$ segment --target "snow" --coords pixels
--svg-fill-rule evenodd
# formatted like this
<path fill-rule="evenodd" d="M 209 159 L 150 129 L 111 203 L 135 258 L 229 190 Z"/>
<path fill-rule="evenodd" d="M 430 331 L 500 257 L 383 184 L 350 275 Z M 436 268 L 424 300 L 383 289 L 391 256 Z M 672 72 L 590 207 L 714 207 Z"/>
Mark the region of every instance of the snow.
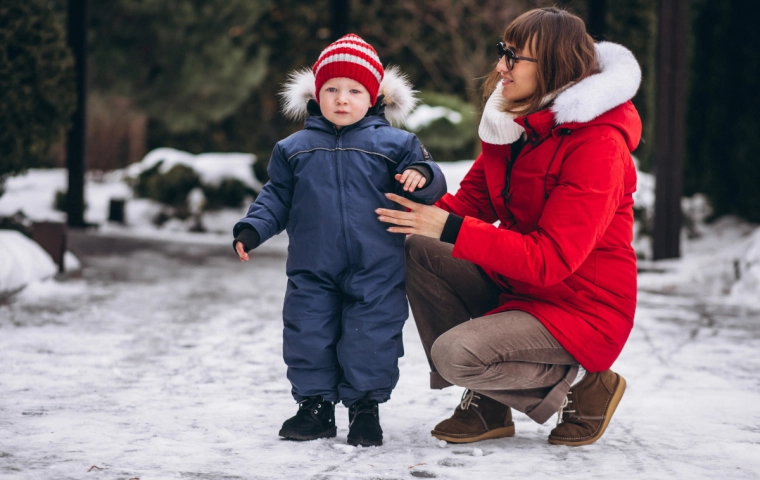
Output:
<path fill-rule="evenodd" d="M 574 449 L 549 445 L 546 439 L 555 419 L 541 425 L 516 412 L 516 437 L 462 445 L 448 444 L 429 435 L 429 431 L 458 405 L 462 389 L 428 390 L 428 365 L 412 318 L 403 329 L 406 354 L 400 361 L 401 378 L 391 400 L 379 408 L 385 439 L 382 447 L 358 448 L 345 444 L 349 414 L 343 406 L 336 407 L 338 437 L 302 443 L 283 441 L 276 435 L 282 421 L 296 412 L 281 356 L 281 311 L 286 279 L 284 267 L 287 238 L 279 235 L 253 253 L 251 262 L 238 263 L 229 245 L 169 242 L 78 233 L 71 237 L 71 247 L 85 265 L 81 277 L 35 282 L 0 307 L 0 385 L 4 394 L 0 415 L 0 478 L 27 479 L 131 478 L 274 479 L 307 478 L 365 479 L 426 478 L 456 479 L 523 478 L 756 478 L 760 470 L 760 388 L 756 371 L 760 370 L 758 312 L 715 302 L 708 284 L 703 292 L 686 276 L 670 273 L 674 286 L 693 290 L 642 289 L 634 331 L 614 369 L 626 377 L 629 387 L 605 435 L 595 444 Z M 660 274 L 644 273 L 643 287 Z"/>
<path fill-rule="evenodd" d="M 158 148 L 148 153 L 141 162 L 130 165 L 126 170 L 127 175 L 135 177 L 140 173 L 155 166 L 158 162 L 162 162 L 158 172 L 165 173 L 173 167 L 180 164 L 190 167 L 198 173 L 203 184 L 218 185 L 224 178 L 238 178 L 246 184 L 257 191 L 261 190 L 262 184 L 254 175 L 251 167 L 255 162 L 256 158 L 253 154 L 239 153 L 207 153 L 195 155 L 171 148 Z"/>
<path fill-rule="evenodd" d="M 0 230 L 0 295 L 18 290 L 32 282 L 53 276 L 57 273 L 58 268 L 48 253 L 43 250 L 37 243 L 29 239 L 19 232 L 10 230 Z"/>
<path fill-rule="evenodd" d="M 282 422 L 296 411 L 282 359 L 282 305 L 285 287 L 286 235 L 278 235 L 254 251 L 250 262 L 240 263 L 232 253 L 230 229 L 246 208 L 204 214 L 204 221 L 213 233 L 190 234 L 183 223 L 157 228 L 149 221 L 159 207 L 153 202 L 131 198 L 123 182 L 125 172 L 87 177 L 87 220 L 101 224 L 97 231 L 70 231 L 69 248 L 78 260 L 66 276 L 54 278 L 55 267 L 29 281 L 23 290 L 0 299 L 0 432 L 0 478 L 17 479 L 288 479 L 292 478 L 367 479 L 430 478 L 453 479 L 530 478 L 717 478 L 746 479 L 760 477 L 760 285 L 760 228 L 729 216 L 704 225 L 704 206 L 698 197 L 685 201 L 696 220 L 692 234 L 684 233 L 681 260 L 640 261 L 638 309 L 629 342 L 613 368 L 628 381 L 628 389 L 605 435 L 595 444 L 577 448 L 551 446 L 546 439 L 555 419 L 541 425 L 515 412 L 516 437 L 459 445 L 436 440 L 428 432 L 458 405 L 461 389 L 428 390 L 428 364 L 411 317 L 404 329 L 405 356 L 400 361 L 401 379 L 390 401 L 379 408 L 385 439 L 382 447 L 358 448 L 346 445 L 347 409 L 336 407 L 338 437 L 302 443 L 281 441 L 276 434 Z M 55 189 L 65 189 L 65 171 L 36 170 L 9 180 L 7 194 L 0 198 L 0 216 L 22 209 L 31 218 L 42 220 L 62 219 L 51 207 Z M 15 232 L 0 231 L 0 271 L 19 272 L 38 263 L 39 249 L 8 255 L 30 242 Z M 113 195 L 127 196 L 127 225 L 106 223 L 108 199 Z M 452 193 L 473 162 L 441 164 Z M 637 203 L 643 207 L 654 186 L 642 175 Z M 21 259 L 21 267 L 8 267 L 10 258 Z"/>
<path fill-rule="evenodd" d="M 436 120 L 441 118 L 445 118 L 453 124 L 459 124 L 462 119 L 461 113 L 443 106 L 432 106 L 421 104 L 409 115 L 406 121 L 407 127 L 411 130 L 417 132 L 426 127 Z"/>
<path fill-rule="evenodd" d="M 754 307 L 760 309 L 760 229 L 756 229 L 752 234 L 748 241 L 749 245 L 745 254 L 734 263 L 734 274 L 739 277 L 737 282 L 731 288 L 730 299 L 740 304 Z"/>

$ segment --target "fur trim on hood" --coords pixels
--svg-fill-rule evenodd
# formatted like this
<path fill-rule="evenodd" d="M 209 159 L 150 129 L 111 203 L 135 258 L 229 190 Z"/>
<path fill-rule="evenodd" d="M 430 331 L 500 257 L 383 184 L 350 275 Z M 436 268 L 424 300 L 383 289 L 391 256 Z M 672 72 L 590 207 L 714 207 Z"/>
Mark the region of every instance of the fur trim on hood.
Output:
<path fill-rule="evenodd" d="M 418 102 L 416 96 L 408 77 L 395 66 L 389 66 L 385 71 L 384 78 L 380 85 L 378 96 L 384 94 L 385 116 L 388 121 L 395 125 L 403 124 Z M 315 78 L 310 68 L 305 68 L 291 73 L 283 86 L 283 90 L 279 94 L 282 101 L 282 112 L 285 117 L 295 121 L 300 121 L 308 116 L 307 104 L 310 99 L 316 99 L 315 88 Z"/>
<path fill-rule="evenodd" d="M 641 69 L 632 52 L 621 45 L 609 42 L 600 42 L 595 45 L 597 59 L 601 72 L 590 76 L 565 89 L 557 95 L 551 107 L 557 125 L 566 123 L 590 121 L 604 113 L 630 100 L 636 93 L 641 82 Z M 524 131 L 522 127 L 513 121 L 514 115 L 504 111 L 505 102 L 501 95 L 502 87 L 500 82 L 486 103 L 479 128 L 479 136 L 484 142 L 499 145 L 510 144 L 517 140 Z"/>

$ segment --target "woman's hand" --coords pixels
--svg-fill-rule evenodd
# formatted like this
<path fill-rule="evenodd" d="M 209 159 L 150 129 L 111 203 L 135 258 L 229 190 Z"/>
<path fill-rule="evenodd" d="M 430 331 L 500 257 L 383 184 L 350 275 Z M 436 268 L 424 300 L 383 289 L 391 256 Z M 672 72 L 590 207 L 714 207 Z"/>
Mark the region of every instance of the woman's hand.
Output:
<path fill-rule="evenodd" d="M 391 200 L 411 210 L 408 212 L 379 208 L 374 211 L 378 214 L 378 219 L 382 222 L 394 224 L 387 230 L 394 233 L 415 234 L 429 237 L 439 239 L 449 215 L 449 213 L 437 207 L 420 204 L 400 196 L 390 193 L 385 196 Z"/>

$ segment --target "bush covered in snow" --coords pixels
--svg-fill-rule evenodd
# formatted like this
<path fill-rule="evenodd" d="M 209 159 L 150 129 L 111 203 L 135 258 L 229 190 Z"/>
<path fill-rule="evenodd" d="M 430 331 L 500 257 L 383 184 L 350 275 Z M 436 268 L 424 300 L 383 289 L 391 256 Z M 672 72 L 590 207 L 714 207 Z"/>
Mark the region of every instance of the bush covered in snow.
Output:
<path fill-rule="evenodd" d="M 254 174 L 255 156 L 248 154 L 210 154 L 195 155 L 168 148 L 161 148 L 150 152 L 141 162 L 132 165 L 127 169 L 128 177 L 136 197 L 151 199 L 172 208 L 171 212 L 162 212 L 162 220 L 172 217 L 187 218 L 192 210 L 214 210 L 226 207 L 233 208 L 241 207 L 246 201 L 254 198 L 262 186 Z M 192 205 L 188 205 L 188 195 L 194 191 Z"/>
<path fill-rule="evenodd" d="M 179 208 L 186 207 L 188 194 L 195 188 L 200 186 L 200 177 L 191 167 L 180 164 L 173 165 L 167 172 L 160 172 L 161 161 L 154 166 L 140 173 L 133 185 L 134 194 L 140 198 L 148 198 L 173 207 Z"/>
<path fill-rule="evenodd" d="M 247 198 L 255 198 L 257 192 L 237 178 L 225 178 L 217 185 L 210 185 L 206 184 L 202 186 L 202 190 L 205 197 L 205 210 L 217 210 L 221 208 L 236 208 L 242 206 Z"/>
<path fill-rule="evenodd" d="M 407 127 L 414 132 L 429 151 L 436 161 L 451 161 L 463 158 L 472 158 L 475 144 L 477 128 L 475 115 L 471 105 L 455 96 L 430 92 L 422 92 L 420 96 L 423 103 L 417 107 L 407 120 Z"/>

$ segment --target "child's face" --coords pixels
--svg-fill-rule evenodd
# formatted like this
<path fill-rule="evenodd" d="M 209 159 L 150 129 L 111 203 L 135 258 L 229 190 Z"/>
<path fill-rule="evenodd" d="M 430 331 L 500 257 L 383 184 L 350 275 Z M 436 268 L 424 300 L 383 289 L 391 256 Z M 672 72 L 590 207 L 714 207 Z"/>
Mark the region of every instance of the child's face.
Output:
<path fill-rule="evenodd" d="M 363 118 L 371 106 L 369 93 L 361 83 L 348 78 L 339 77 L 330 79 L 323 84 L 319 93 L 319 102 L 323 116 L 339 129 L 357 122 Z"/>

